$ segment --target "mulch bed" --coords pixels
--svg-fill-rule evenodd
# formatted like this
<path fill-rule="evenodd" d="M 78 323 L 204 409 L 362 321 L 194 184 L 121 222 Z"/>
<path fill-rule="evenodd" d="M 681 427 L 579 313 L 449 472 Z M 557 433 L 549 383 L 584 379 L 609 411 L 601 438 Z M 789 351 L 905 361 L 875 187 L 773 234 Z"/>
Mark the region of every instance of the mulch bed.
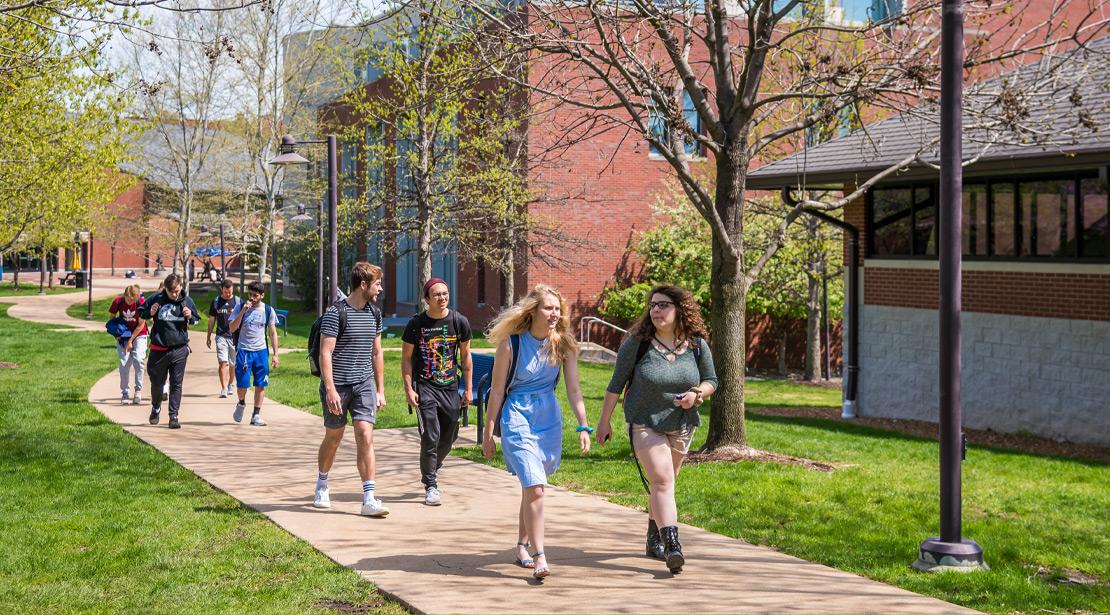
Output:
<path fill-rule="evenodd" d="M 798 465 L 814 471 L 823 472 L 832 472 L 838 469 L 837 465 L 817 461 L 773 452 L 749 448 L 730 452 L 690 452 L 685 463 L 692 464 L 711 462 L 725 462 L 750 461 Z"/>
<path fill-rule="evenodd" d="M 1030 454 L 1110 462 L 1110 447 L 1080 444 L 1033 436 L 1001 433 L 990 430 L 964 429 L 969 443 L 994 448 L 1012 450 Z M 871 417 L 858 417 L 854 419 L 841 419 L 839 408 L 761 408 L 748 408 L 749 413 L 780 417 L 811 418 L 845 422 L 883 430 L 908 434 L 934 440 L 938 440 L 938 424 L 928 421 Z"/>

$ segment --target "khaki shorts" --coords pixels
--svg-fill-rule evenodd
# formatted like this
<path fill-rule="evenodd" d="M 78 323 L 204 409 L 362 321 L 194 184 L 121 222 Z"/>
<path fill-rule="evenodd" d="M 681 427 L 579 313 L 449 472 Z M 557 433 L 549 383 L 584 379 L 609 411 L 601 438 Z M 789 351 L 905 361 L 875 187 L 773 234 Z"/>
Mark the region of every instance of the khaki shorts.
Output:
<path fill-rule="evenodd" d="M 691 445 L 694 433 L 693 428 L 670 432 L 659 432 L 644 425 L 632 424 L 631 430 L 632 443 L 636 450 L 645 450 L 655 446 L 667 445 L 673 452 L 683 455 L 687 455 Z"/>

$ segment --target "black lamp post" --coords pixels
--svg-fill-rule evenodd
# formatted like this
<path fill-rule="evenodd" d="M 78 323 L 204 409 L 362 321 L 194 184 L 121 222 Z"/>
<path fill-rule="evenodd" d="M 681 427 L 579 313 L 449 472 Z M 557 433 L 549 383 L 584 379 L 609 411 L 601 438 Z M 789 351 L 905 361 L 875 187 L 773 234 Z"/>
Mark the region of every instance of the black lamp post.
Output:
<path fill-rule="evenodd" d="M 962 498 L 961 467 L 965 447 L 962 429 L 960 386 L 961 369 L 960 356 L 961 267 L 962 249 L 962 108 L 964 51 L 963 38 L 963 0 L 943 0 L 941 32 L 940 204 L 938 232 L 939 256 L 939 345 L 940 491 L 940 536 L 927 539 L 921 545 L 914 568 L 924 571 L 945 570 L 970 571 L 985 568 L 982 548 L 973 540 L 962 537 L 961 502 Z"/>
<path fill-rule="evenodd" d="M 93 245 L 93 235 L 91 231 L 80 231 L 74 234 L 77 242 L 85 241 L 86 245 L 86 283 L 88 294 L 86 319 L 90 320 L 94 318 L 92 310 L 92 267 Z"/>
<path fill-rule="evenodd" d="M 221 263 L 220 280 L 226 279 L 226 255 L 224 241 L 224 224 L 221 222 L 219 226 L 220 248 Z"/>
<path fill-rule="evenodd" d="M 337 136 L 329 135 L 323 140 L 311 140 L 299 142 L 306 144 L 326 144 L 327 148 L 328 172 L 328 221 L 329 257 L 329 303 L 335 303 L 338 293 L 338 250 L 337 227 L 338 191 L 338 147 Z M 308 160 L 296 152 L 297 140 L 290 135 L 284 135 L 282 139 L 279 155 L 272 159 L 269 163 L 275 165 L 308 164 Z M 318 288 L 322 286 L 322 281 L 318 280 Z M 318 311 L 322 308 L 318 303 Z"/>

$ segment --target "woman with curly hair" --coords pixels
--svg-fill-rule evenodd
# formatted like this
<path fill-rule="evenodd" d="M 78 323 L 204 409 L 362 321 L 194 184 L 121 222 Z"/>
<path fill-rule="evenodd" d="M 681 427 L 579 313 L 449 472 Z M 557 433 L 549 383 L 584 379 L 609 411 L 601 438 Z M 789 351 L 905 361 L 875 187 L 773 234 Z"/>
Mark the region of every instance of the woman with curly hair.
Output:
<path fill-rule="evenodd" d="M 577 364 L 577 343 L 572 335 L 566 301 L 554 287 L 538 285 L 518 303 L 502 312 L 490 325 L 486 336 L 497 347 L 482 447 L 485 458 L 492 458 L 497 448 L 493 440 L 495 421 L 499 424 L 504 458 L 509 471 L 518 477 L 522 490 L 518 519 L 519 524 L 516 559 L 518 565 L 534 569 L 533 577 L 540 580 L 551 573 L 544 554 L 544 494 L 547 478 L 559 468 L 562 452 L 562 414 L 555 392 L 561 371 L 565 373 L 566 394 L 579 423 L 577 430 L 582 454 L 589 453 L 591 433 L 579 384 Z M 529 547 L 536 551 L 529 554 Z"/>
<path fill-rule="evenodd" d="M 678 537 L 675 483 L 680 468 L 689 450 L 695 429 L 701 423 L 698 410 L 704 399 L 715 391 L 717 383 L 712 357 L 705 339 L 706 331 L 696 299 L 688 290 L 663 284 L 652 289 L 648 295 L 647 309 L 633 326 L 619 350 L 613 375 L 605 396 L 596 435 L 598 444 L 605 444 L 612 434 L 610 420 L 620 395 L 624 391 L 624 412 L 634 453 L 650 484 L 646 555 L 663 560 L 672 573 L 680 572 L 685 561 Z"/>

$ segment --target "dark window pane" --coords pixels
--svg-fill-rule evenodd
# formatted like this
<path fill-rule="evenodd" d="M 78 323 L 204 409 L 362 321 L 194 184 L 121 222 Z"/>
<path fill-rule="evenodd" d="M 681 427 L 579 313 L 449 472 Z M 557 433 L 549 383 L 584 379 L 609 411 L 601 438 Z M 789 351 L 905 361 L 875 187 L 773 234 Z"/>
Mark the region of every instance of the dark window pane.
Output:
<path fill-rule="evenodd" d="M 1095 178 L 1081 180 L 1082 216 L 1082 257 L 1105 257 L 1110 255 L 1110 229 L 1108 225 L 1110 221 L 1110 208 L 1108 208 L 1108 188 L 1106 183 Z"/>
<path fill-rule="evenodd" d="M 964 255 L 987 256 L 988 234 L 987 200 L 986 186 L 982 184 L 964 184 L 962 199 L 962 246 Z"/>
<path fill-rule="evenodd" d="M 995 183 L 991 185 L 992 210 L 993 220 L 992 224 L 993 240 L 991 254 L 1001 256 L 1015 256 L 1014 229 L 1014 207 L 1015 203 L 1012 183 L 1005 183 Z"/>
<path fill-rule="evenodd" d="M 936 255 L 936 236 L 935 232 L 936 212 L 936 205 L 933 199 L 931 187 L 915 187 L 914 192 L 915 201 L 913 251 L 914 255 Z"/>
<path fill-rule="evenodd" d="M 881 256 L 907 256 L 911 254 L 911 213 L 912 191 L 909 187 L 902 189 L 883 189 L 873 191 L 872 211 L 873 215 L 872 231 L 874 254 Z"/>
<path fill-rule="evenodd" d="M 1052 180 L 1051 181 L 1023 182 L 1019 184 L 1021 199 L 1021 231 L 1020 256 L 1074 256 L 1074 210 L 1074 180 Z"/>

